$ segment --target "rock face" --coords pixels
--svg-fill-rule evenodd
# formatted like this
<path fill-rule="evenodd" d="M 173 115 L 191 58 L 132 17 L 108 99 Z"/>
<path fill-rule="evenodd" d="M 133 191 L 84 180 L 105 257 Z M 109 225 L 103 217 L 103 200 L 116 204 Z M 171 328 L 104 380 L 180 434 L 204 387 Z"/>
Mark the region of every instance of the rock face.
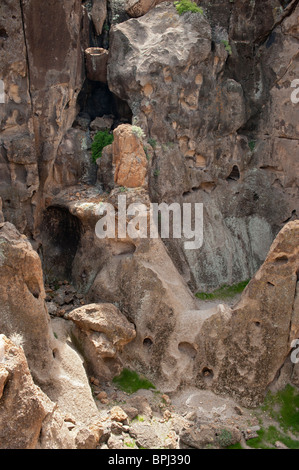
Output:
<path fill-rule="evenodd" d="M 0 154 L 1 170 L 1 188 L 0 193 L 3 200 L 3 210 L 7 220 L 15 224 L 18 229 L 31 235 L 40 214 L 36 209 L 43 204 L 43 189 L 52 185 L 52 169 L 58 147 L 63 135 L 72 124 L 76 115 L 76 100 L 82 84 L 82 55 L 80 41 L 80 25 L 82 14 L 81 1 L 71 0 L 61 3 L 54 2 L 43 4 L 35 0 L 17 3 L 12 0 L 1 4 L 1 38 L 0 75 L 4 82 L 6 97 L 6 104 L 1 106 L 1 122 L 0 126 L 1 136 Z"/>
<path fill-rule="evenodd" d="M 118 352 L 122 350 L 124 346 L 135 338 L 136 334 L 134 326 L 130 324 L 124 315 L 112 304 L 89 304 L 71 311 L 68 315 L 68 319 L 72 320 L 76 326 L 73 332 L 86 359 L 91 372 L 99 377 L 103 380 L 111 380 L 114 376 L 119 374 L 122 368 L 118 357 Z"/>
<path fill-rule="evenodd" d="M 274 379 L 290 352 L 292 340 L 298 337 L 299 332 L 298 313 L 298 303 L 296 297 L 296 288 L 298 281 L 298 249 L 299 221 L 293 221 L 288 223 L 277 236 L 264 263 L 246 288 L 239 303 L 231 310 L 226 308 L 222 314 L 213 316 L 206 321 L 202 329 L 201 334 L 205 345 L 206 357 L 206 367 L 210 372 L 211 385 L 215 391 L 226 392 L 239 398 L 247 405 L 254 405 L 263 399 L 266 389 Z"/>
<path fill-rule="evenodd" d="M 114 179 L 116 184 L 129 188 L 139 187 L 145 184 L 147 169 L 147 160 L 143 145 L 141 135 L 139 138 L 138 134 L 134 133 L 134 127 L 128 124 L 124 124 L 117 127 L 114 132 L 114 140 L 112 146 L 113 158 L 113 162 L 115 166 Z"/>
<path fill-rule="evenodd" d="M 0 296 L 1 300 L 0 307 L 0 331 L 7 336 L 20 335 L 20 342 L 24 344 L 24 349 L 29 365 L 34 376 L 38 380 L 43 381 L 47 378 L 48 368 L 53 363 L 50 334 L 51 331 L 48 314 L 45 307 L 45 296 L 40 258 L 25 237 L 20 234 L 12 224 L 6 222 L 0 230 Z"/>
<path fill-rule="evenodd" d="M 23 350 L 2 334 L 0 336 L 0 383 L 2 383 L 0 398 L 1 402 L 0 407 L 0 449 L 7 449 L 66 448 L 75 448 L 75 440 L 69 431 L 60 413 L 57 409 L 55 404 L 35 385 L 32 379 Z"/>
<path fill-rule="evenodd" d="M 292 156 L 298 153 L 296 131 L 293 124 L 295 108 L 290 99 L 290 84 L 298 73 L 296 23 L 298 14 L 294 4 L 281 13 L 280 5 L 275 1 L 266 2 L 267 20 L 261 22 L 259 7 L 239 2 L 210 5 L 203 2 L 207 15 L 187 12 L 179 17 L 174 6 L 166 3 L 157 6 L 141 17 L 119 24 L 112 29 L 108 75 L 109 88 L 119 97 L 128 101 L 133 113 L 133 118 L 143 130 L 155 147 L 149 170 L 150 200 L 186 203 L 204 203 L 205 243 L 200 250 L 186 251 L 179 240 L 165 240 L 173 260 L 192 288 L 204 291 L 252 277 L 265 258 L 275 235 L 289 218 L 294 218 L 298 209 L 298 197 L 297 164 Z M 252 50 L 252 41 L 262 41 L 273 29 L 273 34 L 265 44 L 260 44 L 258 57 Z M 249 10 L 252 18 L 249 27 L 246 22 Z M 282 105 L 284 110 L 282 120 L 279 113 Z"/>
<path fill-rule="evenodd" d="M 1 282 L 0 293 L 0 331 L 10 338 L 17 344 L 23 347 L 33 379 L 54 402 L 59 404 L 61 410 L 74 416 L 80 424 L 87 421 L 96 414 L 97 410 L 91 392 L 82 361 L 70 345 L 69 335 L 60 327 L 54 326 L 57 332 L 55 337 L 45 303 L 45 295 L 42 270 L 40 258 L 24 235 L 20 234 L 12 224 L 5 222 L 0 230 L 0 278 Z"/>
<path fill-rule="evenodd" d="M 148 11 L 164 1 L 165 0 L 127 0 L 126 5 L 126 11 L 129 16 L 134 18 L 142 16 L 148 12 Z"/>

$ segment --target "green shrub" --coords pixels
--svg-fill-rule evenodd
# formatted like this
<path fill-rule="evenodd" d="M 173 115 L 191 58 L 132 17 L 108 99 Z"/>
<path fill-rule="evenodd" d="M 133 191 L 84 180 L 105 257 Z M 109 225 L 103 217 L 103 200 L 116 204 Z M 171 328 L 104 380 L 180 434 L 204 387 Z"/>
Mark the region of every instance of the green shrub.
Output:
<path fill-rule="evenodd" d="M 192 0 L 182 0 L 178 1 L 175 1 L 174 4 L 179 15 L 181 15 L 185 12 L 190 11 L 194 13 L 199 13 L 203 14 L 203 10 L 200 6 L 199 8 L 196 3 L 191 1 Z"/>
<path fill-rule="evenodd" d="M 109 145 L 113 142 L 113 134 L 110 134 L 108 130 L 104 130 L 106 131 L 99 131 L 95 136 L 91 147 L 92 153 L 92 159 L 95 163 L 97 161 L 96 160 L 102 156 L 102 152 L 103 148 Z"/>

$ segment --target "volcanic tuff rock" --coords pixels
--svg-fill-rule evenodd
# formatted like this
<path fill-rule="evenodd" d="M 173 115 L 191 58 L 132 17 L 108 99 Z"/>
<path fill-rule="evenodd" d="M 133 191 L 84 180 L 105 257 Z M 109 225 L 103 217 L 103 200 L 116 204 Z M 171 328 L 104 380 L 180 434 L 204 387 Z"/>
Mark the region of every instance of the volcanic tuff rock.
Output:
<path fill-rule="evenodd" d="M 80 42 L 80 24 L 82 16 L 81 2 L 74 0 L 42 3 L 38 0 L 19 2 L 9 0 L 0 4 L 1 31 L 0 76 L 4 81 L 6 96 L 6 104 L 0 107 L 1 124 L 0 153 L 1 177 L 0 194 L 3 199 L 3 210 L 7 219 L 16 225 L 18 229 L 29 234 L 33 232 L 40 213 L 37 209 L 43 206 L 43 189 L 51 187 L 53 165 L 61 138 L 71 126 L 77 113 L 76 100 L 82 84 L 82 54 Z"/>
<path fill-rule="evenodd" d="M 2 334 L 0 336 L 0 382 L 4 377 L 4 385 L 2 382 L 0 414 L 0 449 L 24 449 L 45 448 L 74 448 L 75 441 L 68 429 L 62 415 L 56 405 L 34 383 L 31 376 L 23 349 Z"/>
<path fill-rule="evenodd" d="M 80 349 L 88 361 L 88 366 L 89 370 L 103 380 L 111 380 L 114 376 L 119 374 L 122 368 L 121 362 L 119 361 L 118 354 L 124 346 L 135 338 L 136 334 L 134 326 L 127 321 L 126 317 L 112 304 L 89 304 L 71 311 L 66 317 L 75 323 L 76 327 L 72 332 L 76 338 L 80 345 Z"/>
<path fill-rule="evenodd" d="M 128 124 L 124 124 L 117 127 L 113 132 L 114 138 L 112 146 L 113 158 L 113 162 L 115 166 L 114 179 L 116 184 L 130 188 L 144 186 L 146 182 L 147 164 L 147 160 L 143 145 L 141 135 L 140 137 L 134 133 L 134 127 Z"/>
<path fill-rule="evenodd" d="M 298 337 L 299 331 L 298 291 L 299 221 L 291 221 L 279 233 L 272 245 L 265 261 L 245 290 L 240 301 L 233 309 L 227 309 L 221 314 L 215 315 L 207 319 L 201 331 L 206 355 L 206 366 L 212 373 L 211 385 L 215 391 L 234 395 L 250 406 L 261 402 L 268 387 L 274 379 L 291 350 L 291 343 L 293 339 Z"/>
<path fill-rule="evenodd" d="M 250 278 L 262 263 L 276 234 L 286 221 L 295 217 L 298 210 L 298 167 L 293 155 L 298 154 L 298 141 L 294 124 L 296 110 L 290 99 L 292 81 L 298 74 L 296 23 L 298 7 L 294 2 L 282 13 L 277 1 L 264 2 L 269 16 L 262 15 L 256 2 L 249 7 L 247 2 L 240 1 L 228 4 L 202 5 L 207 8 L 205 16 L 188 12 L 179 17 L 173 5 L 166 3 L 157 6 L 141 17 L 124 22 L 113 27 L 111 34 L 110 56 L 108 64 L 108 81 L 110 89 L 121 98 L 127 100 L 132 110 L 134 120 L 153 142 L 154 154 L 149 167 L 149 188 L 152 201 L 204 203 L 205 244 L 198 251 L 185 250 L 180 240 L 165 240 L 171 256 L 181 273 L 192 288 L 204 291 Z M 258 53 L 254 53 L 251 39 L 258 43 Z M 261 39 L 270 34 L 272 28 L 273 32 L 265 44 Z M 253 20 L 247 23 L 249 14 Z"/>

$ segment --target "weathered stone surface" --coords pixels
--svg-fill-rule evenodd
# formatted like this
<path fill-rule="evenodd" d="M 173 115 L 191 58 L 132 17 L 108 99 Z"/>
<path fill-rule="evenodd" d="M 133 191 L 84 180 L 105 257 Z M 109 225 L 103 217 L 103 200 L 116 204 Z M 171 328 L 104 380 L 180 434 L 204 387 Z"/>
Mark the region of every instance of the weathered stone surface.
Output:
<path fill-rule="evenodd" d="M 97 181 L 103 185 L 103 189 L 110 192 L 114 187 L 114 177 L 113 160 L 112 145 L 108 145 L 103 149 L 101 158 L 97 159 L 96 161 L 98 169 L 97 172 Z"/>
<path fill-rule="evenodd" d="M 110 130 L 113 124 L 113 118 L 110 116 L 105 116 L 99 117 L 92 121 L 90 125 L 90 129 L 94 131 L 101 131 Z"/>
<path fill-rule="evenodd" d="M 209 446 L 213 446 L 213 448 L 224 448 L 231 445 L 235 444 L 241 440 L 242 436 L 240 430 L 235 427 L 230 426 L 226 425 L 219 426 L 211 424 L 200 424 L 198 423 L 193 426 L 183 429 L 180 434 L 180 440 L 185 444 L 191 447 L 200 449 L 205 448 L 209 448 Z"/>
<path fill-rule="evenodd" d="M 173 5 L 161 4 L 140 18 L 130 20 L 113 28 L 108 69 L 108 82 L 112 91 L 129 102 L 135 120 L 155 143 L 154 155 L 149 168 L 149 186 L 151 200 L 158 201 L 204 203 L 204 245 L 198 250 L 186 250 L 180 240 L 166 240 L 167 246 L 177 267 L 193 289 L 205 291 L 212 290 L 222 284 L 229 284 L 250 278 L 261 265 L 277 232 L 289 218 L 295 218 L 298 210 L 298 188 L 296 163 L 293 157 L 298 151 L 294 124 L 296 108 L 290 101 L 290 83 L 298 72 L 296 26 L 297 15 L 294 3 L 283 10 L 275 0 L 264 3 L 269 15 L 261 15 L 259 5 L 242 2 L 202 2 L 206 15 L 186 13 L 179 17 Z M 253 53 L 252 41 L 260 41 L 273 30 L 273 35 L 259 47 L 259 57 Z M 173 37 L 172 28 L 177 32 Z"/>
<path fill-rule="evenodd" d="M 157 5 L 161 3 L 166 0 L 127 0 L 125 5 L 126 11 L 129 16 L 134 18 L 142 16 Z"/>
<path fill-rule="evenodd" d="M 56 191 L 62 188 L 75 185 L 80 181 L 84 183 L 91 183 L 95 182 L 95 171 L 91 156 L 91 139 L 88 132 L 75 128 L 70 128 L 65 134 L 57 150 L 57 154 L 53 166 L 53 173 L 52 188 Z"/>
<path fill-rule="evenodd" d="M 45 296 L 40 258 L 25 237 L 20 234 L 12 224 L 6 222 L 0 230 L 0 331 L 9 337 L 14 334 L 19 334 L 22 341 L 31 372 L 36 380 L 42 381 L 46 379 L 49 368 L 53 362 L 50 335 L 51 331 L 48 314 L 45 307 Z"/>
<path fill-rule="evenodd" d="M 1 106 L 1 143 L 0 147 L 1 183 L 1 196 L 3 200 L 3 209 L 7 220 L 15 224 L 18 229 L 31 235 L 35 228 L 35 224 L 40 214 L 36 208 L 43 204 L 41 191 L 47 181 L 51 187 L 52 173 L 52 165 L 56 155 L 57 148 L 65 131 L 71 126 L 76 114 L 76 101 L 82 81 L 82 55 L 80 43 L 80 27 L 82 12 L 81 3 L 76 0 L 70 0 L 57 4 L 52 3 L 42 4 L 35 0 L 15 4 L 12 0 L 1 4 L 1 23 L 3 20 L 5 34 L 1 41 L 0 77 L 4 80 L 6 95 L 6 104 Z"/>
<path fill-rule="evenodd" d="M 1 449 L 23 449 L 46 448 L 72 448 L 75 443 L 64 422 L 61 414 L 57 409 L 55 404 L 35 385 L 32 379 L 23 350 L 3 335 L 1 333 L 0 338 L 0 371 L 1 377 L 6 376 L 1 398 L 0 411 L 0 445 Z"/>
<path fill-rule="evenodd" d="M 118 185 L 130 188 L 144 186 L 146 182 L 147 166 L 147 159 L 143 147 L 142 138 L 134 133 L 134 127 L 128 124 L 122 124 L 113 131 L 114 139 L 112 146 L 113 158 L 113 164 L 115 165 L 114 180 Z"/>
<path fill-rule="evenodd" d="M 105 49 L 97 47 L 90 47 L 85 50 L 86 67 L 87 73 L 87 78 L 94 81 L 99 81 L 103 83 L 107 83 L 107 65 L 108 61 L 109 51 Z"/>
<path fill-rule="evenodd" d="M 84 422 L 98 412 L 93 399 L 82 361 L 74 350 L 68 345 L 69 333 L 63 329 L 63 320 L 56 322 L 55 327 L 57 339 L 55 338 L 45 304 L 45 295 L 40 258 L 26 238 L 20 234 L 12 224 L 6 222 L 0 230 L 0 325 L 0 330 L 7 336 L 13 339 L 17 344 L 22 345 L 34 380 L 53 401 L 59 404 L 61 410 L 73 414 L 79 422 Z"/>
<path fill-rule="evenodd" d="M 291 350 L 291 341 L 294 337 L 298 337 L 298 312 L 294 312 L 298 265 L 298 249 L 299 221 L 293 221 L 285 225 L 276 238 L 264 263 L 245 290 L 240 301 L 233 309 L 226 308 L 222 314 L 215 315 L 206 320 L 200 334 L 204 345 L 206 357 L 206 366 L 211 372 L 211 386 L 216 392 L 225 393 L 238 397 L 245 404 L 250 406 L 261 402 L 269 385 L 274 379 Z"/>
<path fill-rule="evenodd" d="M 135 338 L 136 334 L 134 327 L 118 309 L 118 308 L 111 304 L 106 304 L 91 304 L 75 309 L 68 314 L 68 319 L 72 320 L 76 326 L 73 333 L 79 342 L 81 350 L 89 362 L 89 366 L 95 374 L 101 378 L 110 379 L 121 370 L 121 364 L 118 357 L 118 354 L 124 346 Z"/>
<path fill-rule="evenodd" d="M 127 415 L 121 407 L 117 406 L 114 406 L 110 411 L 110 418 L 112 421 L 121 422 L 123 422 L 122 423 L 127 421 L 128 417 Z"/>
<path fill-rule="evenodd" d="M 94 0 L 91 12 L 91 15 L 92 19 L 97 35 L 101 35 L 103 26 L 107 16 L 107 1 L 105 0 Z"/>

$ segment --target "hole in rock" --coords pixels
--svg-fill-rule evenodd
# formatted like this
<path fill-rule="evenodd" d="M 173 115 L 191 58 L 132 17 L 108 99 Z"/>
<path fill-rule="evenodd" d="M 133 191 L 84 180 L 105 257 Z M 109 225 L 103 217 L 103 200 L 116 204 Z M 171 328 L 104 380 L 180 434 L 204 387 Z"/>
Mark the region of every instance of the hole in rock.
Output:
<path fill-rule="evenodd" d="M 80 241 L 82 230 L 82 226 L 80 220 L 69 212 L 66 208 L 51 206 L 44 213 L 42 229 L 42 243 L 41 256 L 43 264 L 45 276 L 48 282 L 52 282 L 56 280 L 71 280 L 72 268 L 73 261 Z"/>
<path fill-rule="evenodd" d="M 287 263 L 288 261 L 288 257 L 285 255 L 278 257 L 274 260 L 275 264 L 282 265 Z"/>
<path fill-rule="evenodd" d="M 255 326 L 260 327 L 261 325 L 262 324 L 258 321 L 256 321 L 254 322 Z"/>
<path fill-rule="evenodd" d="M 6 30 L 4 28 L 0 27 L 0 38 L 5 39 L 9 38 L 8 37 Z"/>
<path fill-rule="evenodd" d="M 37 280 L 33 279 L 29 279 L 31 280 L 27 280 L 26 283 L 28 289 L 33 296 L 37 299 L 39 298 L 40 292 L 40 288 L 38 283 Z"/>
<path fill-rule="evenodd" d="M 122 100 L 112 93 L 106 84 L 86 79 L 78 96 L 77 102 L 80 109 L 79 115 L 89 116 L 90 120 L 93 121 L 96 117 L 109 116 L 113 117 L 114 121 L 113 127 L 115 127 L 121 123 L 132 123 L 132 112 L 127 102 Z"/>
<path fill-rule="evenodd" d="M 181 342 L 180 344 L 179 342 L 178 349 L 179 351 L 185 354 L 192 359 L 195 359 L 197 352 L 194 346 L 191 344 L 187 342 Z"/>
<path fill-rule="evenodd" d="M 144 348 L 150 350 L 153 344 L 153 342 L 151 338 L 147 337 L 143 340 L 143 344 Z"/>
<path fill-rule="evenodd" d="M 212 369 L 208 368 L 209 367 L 204 367 L 202 370 L 202 375 L 203 375 L 205 379 L 211 380 L 212 379 L 214 375 Z"/>
<path fill-rule="evenodd" d="M 237 181 L 240 177 L 240 173 L 239 169 L 237 165 L 234 165 L 231 171 L 231 172 L 227 178 L 227 181 Z"/>

